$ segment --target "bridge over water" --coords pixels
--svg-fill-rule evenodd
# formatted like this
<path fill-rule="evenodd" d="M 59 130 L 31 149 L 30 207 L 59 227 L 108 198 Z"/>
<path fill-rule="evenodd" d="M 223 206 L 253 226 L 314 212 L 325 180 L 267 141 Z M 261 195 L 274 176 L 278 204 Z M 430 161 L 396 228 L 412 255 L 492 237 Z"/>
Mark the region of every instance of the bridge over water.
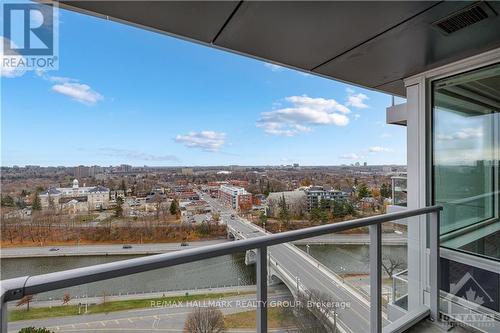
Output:
<path fill-rule="evenodd" d="M 328 320 L 327 326 L 332 326 L 336 320 L 338 331 L 349 332 L 370 332 L 369 321 L 369 297 L 357 290 L 345 284 L 343 280 L 313 258 L 292 244 L 280 244 L 269 248 L 268 269 L 271 280 L 284 282 L 295 297 L 299 293 L 306 295 L 314 290 L 330 296 L 330 301 L 347 303 L 348 307 L 336 309 L 336 318 L 327 315 Z M 261 236 L 265 235 L 265 231 L 246 220 L 236 216 L 232 218 L 228 216 L 226 220 L 228 233 L 237 240 Z M 247 264 L 253 263 L 255 254 L 248 250 L 245 260 Z"/>

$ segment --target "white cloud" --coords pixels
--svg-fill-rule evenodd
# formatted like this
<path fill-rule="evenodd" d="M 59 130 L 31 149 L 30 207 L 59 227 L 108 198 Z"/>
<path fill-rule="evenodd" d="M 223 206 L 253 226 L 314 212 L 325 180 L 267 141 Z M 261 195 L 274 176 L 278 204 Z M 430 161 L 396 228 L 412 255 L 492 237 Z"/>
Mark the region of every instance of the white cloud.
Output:
<path fill-rule="evenodd" d="M 349 123 L 349 119 L 345 114 L 350 113 L 350 109 L 332 99 L 317 98 L 313 98 L 305 96 L 291 96 L 284 99 L 293 105 L 292 106 L 261 113 L 261 117 L 257 123 L 257 127 L 263 128 L 266 133 L 273 135 L 293 136 L 303 132 L 308 132 L 312 130 L 311 126 L 322 125 L 328 125 L 345 126 Z"/>
<path fill-rule="evenodd" d="M 271 135 L 288 136 L 290 137 L 298 134 L 312 131 L 312 129 L 308 127 L 296 124 L 286 124 L 275 122 L 259 122 L 256 126 L 260 128 L 263 128 L 266 133 Z"/>
<path fill-rule="evenodd" d="M 380 138 L 391 138 L 392 136 L 392 134 L 388 133 L 382 133 L 380 136 Z"/>
<path fill-rule="evenodd" d="M 368 148 L 369 152 L 373 153 L 390 152 L 391 150 L 391 149 L 379 146 L 374 146 L 372 147 Z"/>
<path fill-rule="evenodd" d="M 359 114 L 354 114 L 354 119 L 356 120 L 360 118 L 362 116 Z"/>
<path fill-rule="evenodd" d="M 340 156 L 339 157 L 340 159 L 351 160 L 357 160 L 363 157 L 355 153 L 347 153 Z"/>
<path fill-rule="evenodd" d="M 264 63 L 264 66 L 271 70 L 271 71 L 276 72 L 282 71 L 286 68 L 275 64 L 269 63 Z"/>
<path fill-rule="evenodd" d="M 179 143 L 183 143 L 186 147 L 193 148 L 197 148 L 201 149 L 205 151 L 212 151 L 210 152 L 218 151 L 225 142 L 226 134 L 221 132 L 209 131 L 202 131 L 200 132 L 190 132 L 185 135 L 177 135 L 174 140 Z"/>
<path fill-rule="evenodd" d="M 333 99 L 316 98 L 312 98 L 305 95 L 301 96 L 295 96 L 287 97 L 286 100 L 292 103 L 298 107 L 305 107 L 326 111 L 334 111 L 346 114 L 350 112 L 349 108 L 337 102 Z"/>
<path fill-rule="evenodd" d="M 55 83 L 63 83 L 74 82 L 78 82 L 78 80 L 76 79 L 71 78 L 67 77 L 54 76 L 50 76 L 49 75 L 48 80 Z"/>
<path fill-rule="evenodd" d="M 89 85 L 74 82 L 70 82 L 66 81 L 55 85 L 51 87 L 53 91 L 71 98 L 74 100 L 87 105 L 93 105 L 102 100 L 104 96 L 93 90 Z"/>
<path fill-rule="evenodd" d="M 444 134 L 440 134 L 437 136 L 438 140 L 444 140 L 442 141 L 451 140 L 464 140 L 472 138 L 479 138 L 483 136 L 483 129 L 481 128 L 464 128 L 452 134 L 448 135 Z"/>
<path fill-rule="evenodd" d="M 25 74 L 26 70 L 22 69 L 18 69 L 12 66 L 4 66 L 5 61 L 7 61 L 3 59 L 12 59 L 12 63 L 17 63 L 23 60 L 25 58 L 17 53 L 11 55 L 5 56 L 4 49 L 3 51 L 4 42 L 11 43 L 13 47 L 17 47 L 13 42 L 6 38 L 0 36 L 1 59 L 0 68 L 0 76 L 6 78 L 14 78 L 19 77 Z"/>
<path fill-rule="evenodd" d="M 370 107 L 364 102 L 370 98 L 366 95 L 361 93 L 355 93 L 354 89 L 348 88 L 346 90 L 348 94 L 347 99 L 346 106 L 351 106 L 355 108 L 362 109 L 366 108 Z"/>
<path fill-rule="evenodd" d="M 57 76 L 53 76 L 47 75 L 45 71 L 41 69 L 37 69 L 36 71 L 35 69 L 35 74 L 39 77 L 45 80 L 55 83 L 64 83 L 75 82 L 79 82 L 79 80 L 73 78 L 67 77 Z"/>

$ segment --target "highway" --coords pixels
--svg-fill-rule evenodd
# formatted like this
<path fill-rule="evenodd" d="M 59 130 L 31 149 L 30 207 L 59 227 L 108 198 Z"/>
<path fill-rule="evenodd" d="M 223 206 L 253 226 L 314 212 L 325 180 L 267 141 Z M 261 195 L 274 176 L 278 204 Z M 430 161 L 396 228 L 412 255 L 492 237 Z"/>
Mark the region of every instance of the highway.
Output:
<path fill-rule="evenodd" d="M 311 259 L 307 254 L 290 244 L 282 244 L 271 247 L 268 251 L 273 259 L 277 262 L 279 267 L 286 271 L 289 278 L 293 281 L 297 281 L 308 290 L 317 290 L 330 296 L 332 301 L 339 302 L 345 302 L 351 306 L 344 309 L 337 309 L 337 321 L 341 329 L 346 332 L 355 333 L 362 333 L 369 332 L 369 301 L 360 294 L 344 284 L 342 280 L 322 269 L 318 268 L 317 262 Z M 213 208 L 219 211 L 224 222 L 232 228 L 236 230 L 238 234 L 236 238 L 248 238 L 257 237 L 265 235 L 264 231 L 248 221 L 237 216 L 235 212 L 231 209 L 222 205 L 221 203 L 205 194 L 200 193 L 203 199 L 207 201 Z"/>
<path fill-rule="evenodd" d="M 181 246 L 181 243 L 161 243 L 139 244 L 128 244 L 132 248 L 123 248 L 123 244 L 88 245 L 72 246 L 54 246 L 32 247 L 24 247 L 2 248 L 0 251 L 0 258 L 46 257 L 59 256 L 85 256 L 108 255 L 145 255 L 156 254 L 203 246 L 216 244 L 228 241 L 224 239 L 216 239 L 218 240 L 194 241 L 188 243 L 188 246 Z M 58 249 L 55 251 L 50 249 Z"/>

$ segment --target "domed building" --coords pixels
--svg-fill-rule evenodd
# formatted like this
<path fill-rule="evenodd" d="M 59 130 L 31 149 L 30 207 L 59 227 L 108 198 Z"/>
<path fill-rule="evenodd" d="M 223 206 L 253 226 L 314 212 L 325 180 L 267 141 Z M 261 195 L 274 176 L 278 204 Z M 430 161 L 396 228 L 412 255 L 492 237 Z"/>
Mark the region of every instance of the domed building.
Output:
<path fill-rule="evenodd" d="M 93 187 L 79 186 L 79 181 L 75 178 L 72 183 L 72 187 L 50 188 L 39 194 L 41 204 L 43 209 L 54 208 L 52 209 L 67 211 L 71 213 L 75 213 L 89 211 L 104 209 L 107 209 L 109 205 L 110 191 L 108 188 L 99 185 Z"/>

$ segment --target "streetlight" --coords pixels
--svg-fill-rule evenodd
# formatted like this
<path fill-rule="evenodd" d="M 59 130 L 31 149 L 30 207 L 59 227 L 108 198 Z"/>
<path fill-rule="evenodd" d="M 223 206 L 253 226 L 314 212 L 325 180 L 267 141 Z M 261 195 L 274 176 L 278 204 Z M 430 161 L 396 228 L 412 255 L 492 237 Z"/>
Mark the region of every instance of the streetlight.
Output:
<path fill-rule="evenodd" d="M 308 244 L 306 244 L 306 251 L 309 256 L 310 253 L 310 245 Z"/>
<path fill-rule="evenodd" d="M 346 269 L 345 267 L 341 266 L 340 265 L 340 270 L 344 273 L 341 273 L 342 280 L 343 284 L 345 281 L 344 277 Z"/>

